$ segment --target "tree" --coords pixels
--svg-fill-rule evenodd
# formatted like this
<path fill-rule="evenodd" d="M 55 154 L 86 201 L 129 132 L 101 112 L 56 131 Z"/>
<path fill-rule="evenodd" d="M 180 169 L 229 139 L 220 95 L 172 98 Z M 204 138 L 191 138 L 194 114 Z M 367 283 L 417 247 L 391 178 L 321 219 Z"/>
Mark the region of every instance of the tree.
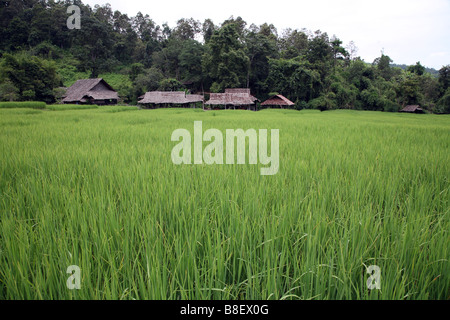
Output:
<path fill-rule="evenodd" d="M 226 20 L 222 23 L 222 27 L 223 27 L 230 24 L 233 25 L 234 25 L 235 31 L 237 32 L 239 40 L 240 38 L 241 40 L 244 36 L 247 23 L 239 16 L 235 19 L 232 15 L 228 20 Z"/>
<path fill-rule="evenodd" d="M 214 33 L 207 45 L 207 51 L 204 56 L 203 63 L 203 71 L 208 74 L 215 86 L 221 90 L 231 87 L 244 87 L 246 83 L 247 73 L 249 66 L 249 59 L 246 54 L 244 47 L 239 40 L 239 25 L 231 23 L 227 23 L 220 29 Z"/>
<path fill-rule="evenodd" d="M 325 94 L 323 94 L 319 97 L 313 100 L 309 103 L 309 107 L 312 109 L 317 109 L 321 111 L 336 109 L 337 107 L 335 100 L 335 95 L 333 92 L 329 92 Z"/>
<path fill-rule="evenodd" d="M 291 59 L 300 56 L 305 55 L 307 51 L 309 42 L 308 41 L 308 35 L 303 31 L 294 30 L 290 29 L 286 29 L 283 34 L 279 41 L 281 56 L 286 59 Z"/>
<path fill-rule="evenodd" d="M 13 101 L 18 100 L 19 96 L 19 91 L 17 87 L 9 80 L 6 81 L 0 84 L 0 101 Z"/>
<path fill-rule="evenodd" d="M 446 93 L 443 96 L 438 102 L 436 106 L 435 112 L 438 113 L 444 113 L 449 114 L 450 112 L 450 89 L 447 89 Z"/>
<path fill-rule="evenodd" d="M 334 67 L 336 64 L 337 60 L 341 60 L 348 59 L 349 55 L 349 54 L 345 48 L 343 47 L 342 46 L 343 42 L 335 36 L 332 37 L 331 44 L 333 53 L 334 63 Z"/>
<path fill-rule="evenodd" d="M 203 24 L 202 27 L 202 31 L 204 42 L 204 43 L 208 43 L 212 36 L 216 30 L 216 27 L 211 19 L 206 19 Z"/>
<path fill-rule="evenodd" d="M 200 91 L 202 87 L 203 82 L 202 58 L 205 51 L 203 46 L 198 42 L 194 40 L 188 40 L 183 43 L 182 49 L 179 55 L 180 74 L 182 81 L 192 83 L 192 89 L 195 91 Z"/>
<path fill-rule="evenodd" d="M 40 101 L 44 101 L 50 103 L 56 101 L 52 90 L 58 86 L 61 82 L 56 72 L 56 67 L 53 62 L 41 59 L 37 57 L 29 57 L 25 55 L 15 56 L 9 54 L 5 54 L 0 69 L 3 78 L 7 84 L 6 88 L 9 88 L 8 92 L 12 98 L 16 92 L 14 88 L 17 88 L 20 98 L 27 99 L 35 98 Z M 9 86 L 8 83 L 12 83 L 13 87 Z"/>
<path fill-rule="evenodd" d="M 165 47 L 162 50 L 154 52 L 152 56 L 153 65 L 157 66 L 162 72 L 166 78 L 176 78 L 178 81 L 180 78 L 180 63 L 179 58 L 183 47 L 184 41 L 180 40 L 179 38 L 170 36 L 166 43 Z"/>
<path fill-rule="evenodd" d="M 158 89 L 160 85 L 160 83 L 164 78 L 163 74 L 155 67 L 153 67 L 147 70 L 146 70 L 141 74 L 138 75 L 133 83 L 134 92 L 134 96 L 132 98 L 133 101 L 136 101 L 138 97 L 149 91 L 154 91 Z"/>
<path fill-rule="evenodd" d="M 178 91 L 182 89 L 183 89 L 183 87 L 182 83 L 175 79 L 171 78 L 167 79 L 163 79 L 160 83 L 159 86 L 159 90 L 164 91 Z"/>
<path fill-rule="evenodd" d="M 138 12 L 136 16 L 131 19 L 133 29 L 144 43 L 148 43 L 149 41 L 158 39 L 160 32 L 160 27 L 156 25 L 154 21 L 150 18 L 148 14 L 144 16 L 141 12 Z"/>
<path fill-rule="evenodd" d="M 406 73 L 401 80 L 398 90 L 398 95 L 403 106 L 410 105 L 415 105 L 420 103 L 423 97 L 420 91 L 420 79 L 418 75 L 410 73 Z"/>
<path fill-rule="evenodd" d="M 420 91 L 423 96 L 422 104 L 421 106 L 432 112 L 434 106 L 440 97 L 439 83 L 437 78 L 428 73 L 426 73 L 419 77 L 419 85 Z"/>
<path fill-rule="evenodd" d="M 76 46 L 77 44 L 76 54 L 82 63 L 83 69 L 91 71 L 90 78 L 97 78 L 100 72 L 108 69 L 108 62 L 111 58 L 113 45 L 114 43 L 112 37 L 112 27 L 109 25 L 104 23 L 93 17 L 87 16 L 83 18 L 83 27 L 79 30 L 75 31 L 79 34 L 76 38 Z"/>
<path fill-rule="evenodd" d="M 269 59 L 270 71 L 266 81 L 266 86 L 272 90 L 282 94 L 292 101 L 301 101 L 308 102 L 313 99 L 318 97 L 320 93 L 320 89 L 322 84 L 320 80 L 320 74 L 316 71 L 311 69 L 311 65 L 307 62 L 296 59 Z"/>
<path fill-rule="evenodd" d="M 307 59 L 311 64 L 313 69 L 317 70 L 321 76 L 322 83 L 324 82 L 326 77 L 329 76 L 332 70 L 332 66 L 334 62 L 333 57 L 333 50 L 328 37 L 327 33 L 323 33 L 319 30 L 315 32 L 315 33 L 313 38 L 309 41 L 307 54 L 306 55 Z"/>
<path fill-rule="evenodd" d="M 177 21 L 177 25 L 172 34 L 172 36 L 174 36 L 180 39 L 181 40 L 194 40 L 197 34 L 198 35 L 201 31 L 201 23 L 197 20 L 192 19 L 194 18 L 186 19 L 185 20 L 184 18 Z"/>
<path fill-rule="evenodd" d="M 138 76 L 144 72 L 144 65 L 140 63 L 135 63 L 131 65 L 130 76 L 131 81 L 135 81 L 135 80 Z"/>
<path fill-rule="evenodd" d="M 357 58 L 358 48 L 355 44 L 354 41 L 350 41 L 348 45 L 347 44 L 346 49 L 349 54 L 349 59 L 352 60 L 358 59 Z"/>
<path fill-rule="evenodd" d="M 105 24 L 113 24 L 113 11 L 110 4 L 108 3 L 107 3 L 102 6 L 101 6 L 97 4 L 94 6 L 94 16 L 101 22 Z"/>
<path fill-rule="evenodd" d="M 416 65 L 412 66 L 409 66 L 407 69 L 408 72 L 414 73 L 418 75 L 418 76 L 422 76 L 425 72 L 425 67 L 420 64 L 420 62 L 417 62 Z"/>
<path fill-rule="evenodd" d="M 257 95 L 263 95 L 264 91 L 266 91 L 265 82 L 269 73 L 269 58 L 275 58 L 278 56 L 276 39 L 275 35 L 276 31 L 275 27 L 265 24 L 259 27 L 252 25 L 246 35 L 244 40 L 246 52 L 249 59 L 249 66 L 247 74 L 247 87 L 251 88 L 253 93 Z"/>
<path fill-rule="evenodd" d="M 374 60 L 373 65 L 375 65 L 376 66 L 379 73 L 385 80 L 389 81 L 392 77 L 393 73 L 392 69 L 390 65 L 393 62 L 391 58 L 383 53 L 382 53 L 381 57 Z"/>
<path fill-rule="evenodd" d="M 29 23 L 23 20 L 19 17 L 14 17 L 10 24 L 6 33 L 12 50 L 19 50 L 23 48 L 25 49 L 28 45 L 28 36 L 30 32 Z"/>
<path fill-rule="evenodd" d="M 441 96 L 443 96 L 447 91 L 450 85 L 450 65 L 446 65 L 448 66 L 443 66 L 439 71 L 439 83 Z"/>

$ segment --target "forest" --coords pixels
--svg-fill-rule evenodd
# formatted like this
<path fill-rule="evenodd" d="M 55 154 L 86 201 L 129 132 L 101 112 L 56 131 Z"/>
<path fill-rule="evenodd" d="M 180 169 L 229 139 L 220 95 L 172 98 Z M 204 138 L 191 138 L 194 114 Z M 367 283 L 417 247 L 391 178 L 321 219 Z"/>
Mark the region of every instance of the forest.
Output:
<path fill-rule="evenodd" d="M 115 10 L 109 4 L 91 7 L 79 1 L 31 0 L 0 0 L 0 101 L 42 101 L 48 103 L 56 103 L 61 100 L 65 89 L 79 79 L 103 77 L 118 91 L 123 104 L 136 104 L 138 98 L 146 92 L 155 90 L 170 91 L 184 90 L 195 93 L 223 92 L 225 88 L 250 88 L 253 95 L 262 101 L 277 93 L 282 94 L 295 103 L 295 109 L 318 109 L 322 110 L 345 109 L 397 112 L 405 106 L 418 104 L 429 113 L 450 113 L 450 64 L 433 73 L 419 62 L 405 68 L 398 67 L 386 53 L 380 51 L 380 57 L 369 63 L 359 58 L 356 43 L 344 44 L 336 35 L 329 37 L 328 32 L 293 29 L 278 30 L 273 24 L 265 23 L 259 26 L 249 23 L 240 17 L 232 17 L 217 25 L 210 19 L 199 21 L 192 18 L 180 18 L 172 29 L 167 23 L 158 26 L 149 14 L 138 12 L 134 18 Z M 81 8 L 81 29 L 67 28 L 67 7 L 74 4 Z"/>

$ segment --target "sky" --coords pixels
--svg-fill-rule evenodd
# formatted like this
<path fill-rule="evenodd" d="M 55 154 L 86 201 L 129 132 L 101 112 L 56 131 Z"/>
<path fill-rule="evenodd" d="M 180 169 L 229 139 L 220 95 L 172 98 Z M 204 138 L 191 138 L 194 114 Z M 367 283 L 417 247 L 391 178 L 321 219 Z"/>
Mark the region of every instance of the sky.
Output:
<path fill-rule="evenodd" d="M 423 66 L 439 69 L 443 66 L 450 64 L 450 0 L 318 0 L 310 1 L 296 0 L 260 0 L 256 1 L 240 0 L 211 1 L 205 0 L 168 0 L 164 1 L 126 0 L 83 0 L 83 4 L 89 4 L 92 8 L 96 4 L 103 5 L 109 2 L 113 10 L 118 10 L 132 18 L 139 10 L 160 25 L 167 22 L 172 28 L 176 25 L 176 21 L 182 18 L 193 18 L 202 22 L 209 17 L 217 25 L 232 16 L 241 16 L 248 26 L 253 23 L 259 26 L 265 22 L 275 25 L 280 36 L 285 28 L 295 29 L 320 30 L 327 33 L 331 38 L 334 34 L 343 41 L 345 47 L 352 40 L 358 49 L 357 55 L 367 62 L 372 62 L 384 52 L 397 64 L 412 65 L 419 61 Z"/>

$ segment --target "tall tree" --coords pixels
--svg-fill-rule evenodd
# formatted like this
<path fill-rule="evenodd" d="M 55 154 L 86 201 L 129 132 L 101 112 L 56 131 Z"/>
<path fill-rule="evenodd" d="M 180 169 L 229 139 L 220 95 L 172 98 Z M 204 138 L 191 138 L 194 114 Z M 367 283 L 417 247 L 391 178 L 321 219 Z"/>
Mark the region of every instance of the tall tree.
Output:
<path fill-rule="evenodd" d="M 439 79 L 440 91 L 442 97 L 442 94 L 443 96 L 450 86 L 450 65 L 445 65 L 447 66 L 443 66 L 439 71 Z"/>
<path fill-rule="evenodd" d="M 381 57 L 378 58 L 374 60 L 373 65 L 376 66 L 378 71 L 383 78 L 388 81 L 392 78 L 393 74 L 393 71 L 390 65 L 393 62 L 391 58 L 383 53 L 382 53 Z"/>
<path fill-rule="evenodd" d="M 304 30 L 301 31 L 289 29 L 286 29 L 283 34 L 279 40 L 279 45 L 282 57 L 286 59 L 291 59 L 300 56 L 305 55 L 307 51 L 309 42 L 308 40 L 308 36 Z"/>
<path fill-rule="evenodd" d="M 216 27 L 211 19 L 206 19 L 203 24 L 202 27 L 202 32 L 204 43 L 208 43 L 214 33 L 215 30 L 216 32 Z"/>
<path fill-rule="evenodd" d="M 190 84 L 191 89 L 195 91 L 202 91 L 203 84 L 203 80 L 202 59 L 204 52 L 204 47 L 198 42 L 194 40 L 188 40 L 183 43 L 182 49 L 179 55 L 180 69 L 181 80 L 185 82 Z"/>
<path fill-rule="evenodd" d="M 410 66 L 407 69 L 408 72 L 414 73 L 420 76 L 422 76 L 425 72 L 425 68 L 426 67 L 422 66 L 420 62 L 417 62 L 416 65 Z"/>
<path fill-rule="evenodd" d="M 177 25 L 174 30 L 172 34 L 174 36 L 180 39 L 181 40 L 194 40 L 197 35 L 200 34 L 201 30 L 201 24 L 199 21 L 192 19 L 194 18 L 186 19 L 185 20 L 184 18 L 177 21 Z"/>
<path fill-rule="evenodd" d="M 247 78 L 247 73 L 249 66 L 249 59 L 245 52 L 245 48 L 239 40 L 239 34 L 240 26 L 233 23 L 226 23 L 222 28 L 214 33 L 207 45 L 208 50 L 203 59 L 203 71 L 208 74 L 213 83 L 211 91 L 222 91 L 226 88 L 231 87 L 245 87 Z"/>
<path fill-rule="evenodd" d="M 83 19 L 83 27 L 79 30 L 74 30 L 77 32 L 76 43 L 77 47 L 76 51 L 78 57 L 82 63 L 83 68 L 91 71 L 90 78 L 97 78 L 100 72 L 108 69 L 108 63 L 111 59 L 112 55 L 112 51 L 114 43 L 112 35 L 112 26 L 108 24 L 103 23 L 94 17 L 90 16 L 85 16 Z"/>
<path fill-rule="evenodd" d="M 264 24 L 258 28 L 255 24 L 251 26 L 245 37 L 244 42 L 248 58 L 249 58 L 249 66 L 247 74 L 247 87 L 251 88 L 253 93 L 261 97 L 267 90 L 265 85 L 265 81 L 269 73 L 269 58 L 278 58 L 276 31 L 272 24 L 271 26 Z"/>

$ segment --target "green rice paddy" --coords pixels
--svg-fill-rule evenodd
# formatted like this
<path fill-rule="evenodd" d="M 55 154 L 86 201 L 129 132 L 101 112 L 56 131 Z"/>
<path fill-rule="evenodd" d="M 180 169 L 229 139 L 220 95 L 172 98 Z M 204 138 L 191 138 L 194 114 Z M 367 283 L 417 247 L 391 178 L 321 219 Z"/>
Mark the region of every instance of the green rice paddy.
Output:
<path fill-rule="evenodd" d="M 450 299 L 449 233 L 450 116 L 419 115 L 348 111 L 327 112 L 278 110 L 250 111 L 209 111 L 186 109 L 139 110 L 125 107 L 100 107 L 87 110 L 0 109 L 0 299 L 198 299 L 202 300 L 383 299 Z M 194 121 L 203 121 L 203 129 L 280 129 L 280 170 L 276 176 L 260 176 L 261 165 L 173 165 L 171 133 L 180 127 L 193 131 Z M 81 267 L 81 290 L 68 290 L 66 268 L 72 265 Z M 380 290 L 368 290 L 367 266 L 378 265 L 381 271 Z"/>

